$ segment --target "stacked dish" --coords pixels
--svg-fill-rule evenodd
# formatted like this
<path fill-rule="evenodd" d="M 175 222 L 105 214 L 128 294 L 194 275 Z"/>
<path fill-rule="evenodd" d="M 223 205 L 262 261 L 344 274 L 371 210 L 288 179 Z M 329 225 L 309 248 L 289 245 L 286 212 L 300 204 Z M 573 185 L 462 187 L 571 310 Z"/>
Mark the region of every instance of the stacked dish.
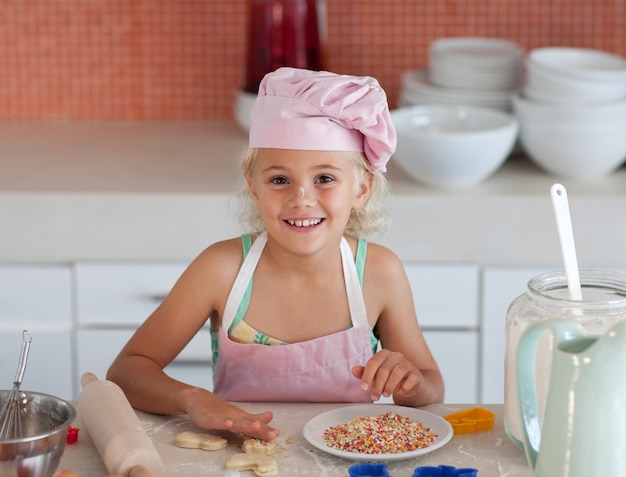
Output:
<path fill-rule="evenodd" d="M 539 167 L 554 175 L 582 179 L 588 179 L 607 176 L 626 161 L 626 60 L 620 56 L 597 50 L 577 48 L 551 47 L 532 50 L 526 58 L 527 77 L 522 93 L 513 97 L 513 108 L 520 121 L 520 146 Z"/>
<path fill-rule="evenodd" d="M 405 106 L 428 104 L 461 105 L 493 108 L 507 111 L 511 110 L 511 94 L 517 90 L 521 84 L 523 51 L 514 43 L 509 40 L 472 37 L 442 38 L 431 43 L 429 69 L 409 71 L 403 75 L 399 104 Z"/>
<path fill-rule="evenodd" d="M 432 42 L 430 49 L 430 80 L 435 84 L 445 87 L 487 91 L 495 90 L 500 91 L 512 90 L 519 86 L 521 78 L 521 64 L 523 56 L 522 50 L 514 43 L 508 40 L 488 38 L 444 38 Z"/>
<path fill-rule="evenodd" d="M 436 85 L 429 80 L 429 72 L 424 69 L 405 72 L 402 79 L 402 87 L 399 104 L 402 107 L 407 106 L 435 104 L 456 106 L 461 105 L 495 108 L 507 112 L 511 110 L 511 91 L 493 91 L 472 90 L 460 88 L 449 88 Z"/>
<path fill-rule="evenodd" d="M 579 48 L 553 47 L 532 49 L 525 60 L 526 74 L 526 80 L 523 90 L 525 95 L 528 99 L 555 104 L 593 104 L 626 99 L 626 61 L 621 56 L 598 50 Z"/>

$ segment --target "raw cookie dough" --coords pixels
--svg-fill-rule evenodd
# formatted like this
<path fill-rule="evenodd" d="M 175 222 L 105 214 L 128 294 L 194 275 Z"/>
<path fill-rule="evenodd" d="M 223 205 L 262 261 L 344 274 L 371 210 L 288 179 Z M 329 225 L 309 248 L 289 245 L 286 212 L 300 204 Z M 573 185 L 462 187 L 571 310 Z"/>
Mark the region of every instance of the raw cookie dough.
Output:
<path fill-rule="evenodd" d="M 211 451 L 225 448 L 229 442 L 225 439 L 216 435 L 186 431 L 178 434 L 175 439 L 176 446 L 184 448 L 198 448 Z"/>
<path fill-rule="evenodd" d="M 226 465 L 226 470 L 235 470 L 240 471 L 253 470 L 256 476 L 261 477 L 270 477 L 278 475 L 278 467 L 275 459 L 271 456 L 260 454 L 239 453 L 232 456 Z"/>
<path fill-rule="evenodd" d="M 277 445 L 275 441 L 267 441 L 255 438 L 250 437 L 246 437 L 243 442 L 242 449 L 245 453 L 257 455 L 271 455 L 276 451 Z"/>

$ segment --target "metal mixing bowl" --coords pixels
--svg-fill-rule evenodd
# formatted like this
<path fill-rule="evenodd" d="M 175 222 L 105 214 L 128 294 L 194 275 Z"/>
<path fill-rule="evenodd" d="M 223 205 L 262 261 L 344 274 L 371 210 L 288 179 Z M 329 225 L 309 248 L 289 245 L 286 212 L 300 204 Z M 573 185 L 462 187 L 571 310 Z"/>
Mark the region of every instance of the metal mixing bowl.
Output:
<path fill-rule="evenodd" d="M 71 404 L 55 396 L 36 392 L 24 391 L 24 396 L 27 401 L 25 411 L 22 416 L 22 424 L 23 428 L 22 437 L 18 438 L 0 441 L 0 477 L 16 477 L 26 475 L 30 477 L 51 477 L 57 469 L 65 447 L 68 428 L 76 416 L 76 410 Z M 4 404 L 10 392 L 9 390 L 0 390 L 0 407 Z"/>

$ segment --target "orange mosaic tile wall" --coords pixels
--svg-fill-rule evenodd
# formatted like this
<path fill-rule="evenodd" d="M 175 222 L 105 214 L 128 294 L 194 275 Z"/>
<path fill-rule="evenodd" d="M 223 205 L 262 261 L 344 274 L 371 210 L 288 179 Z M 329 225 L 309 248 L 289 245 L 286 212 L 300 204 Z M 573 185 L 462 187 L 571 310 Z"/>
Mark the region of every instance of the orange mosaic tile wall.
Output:
<path fill-rule="evenodd" d="M 166 119 L 187 120 L 231 118 L 234 96 L 244 77 L 248 8 L 247 0 L 0 0 L 0 120 L 161 120 Z M 526 50 L 542 46 L 573 46 L 595 48 L 626 55 L 626 2 L 616 0 L 326 0 L 327 20 L 326 68 L 340 73 L 365 74 L 377 77 L 388 93 L 391 105 L 395 106 L 403 71 L 427 66 L 429 43 L 439 37 L 464 36 L 502 37 L 516 41 Z"/>

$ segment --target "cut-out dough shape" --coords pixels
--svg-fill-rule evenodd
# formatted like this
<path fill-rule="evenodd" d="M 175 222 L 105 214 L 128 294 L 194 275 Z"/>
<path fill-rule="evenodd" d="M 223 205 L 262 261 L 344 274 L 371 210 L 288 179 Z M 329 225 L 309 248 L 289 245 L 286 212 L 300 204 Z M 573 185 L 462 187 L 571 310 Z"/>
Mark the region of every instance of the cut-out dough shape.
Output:
<path fill-rule="evenodd" d="M 175 442 L 178 447 L 187 448 L 198 448 L 211 451 L 223 449 L 227 446 L 228 442 L 227 440 L 221 437 L 210 434 L 185 431 L 178 434 L 175 439 Z"/>
<path fill-rule="evenodd" d="M 277 463 L 274 457 L 260 454 L 239 453 L 232 456 L 226 465 L 226 470 L 235 470 L 240 471 L 253 470 L 257 477 L 270 477 L 278 475 L 278 470 Z"/>
<path fill-rule="evenodd" d="M 244 439 L 242 446 L 242 450 L 246 453 L 256 455 L 271 455 L 275 453 L 277 446 L 276 441 L 267 441 L 255 438 L 248 437 Z"/>

